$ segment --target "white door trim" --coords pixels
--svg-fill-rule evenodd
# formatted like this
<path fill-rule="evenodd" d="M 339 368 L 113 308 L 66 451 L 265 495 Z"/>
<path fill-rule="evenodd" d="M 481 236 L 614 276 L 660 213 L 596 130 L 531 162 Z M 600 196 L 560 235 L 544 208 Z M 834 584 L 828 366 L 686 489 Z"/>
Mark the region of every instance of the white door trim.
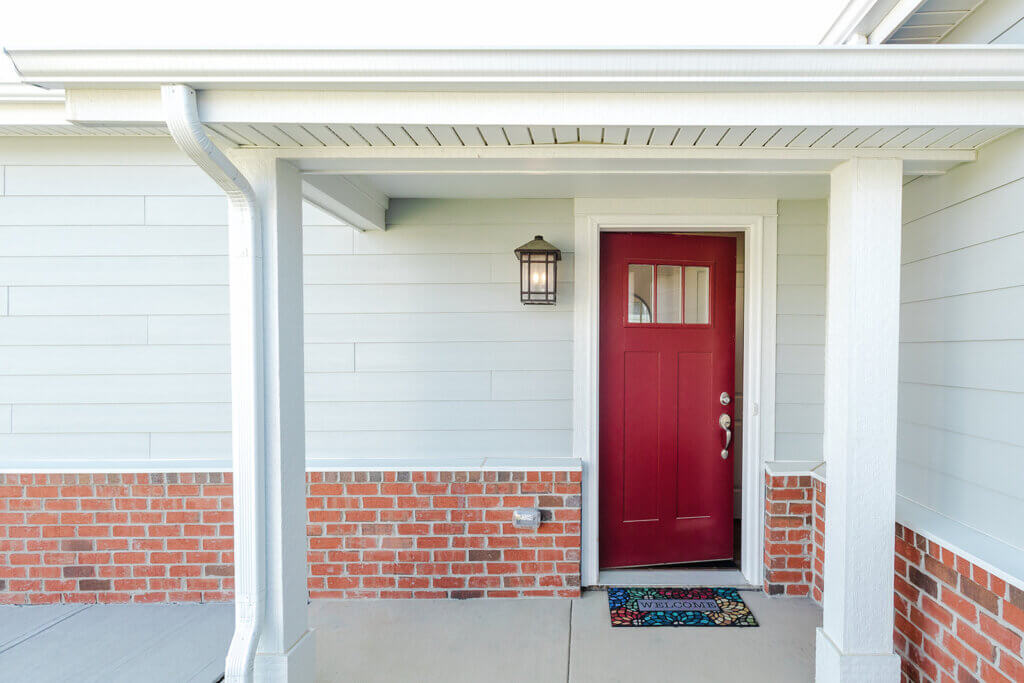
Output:
<path fill-rule="evenodd" d="M 575 220 L 573 450 L 583 464 L 582 585 L 598 585 L 598 389 L 600 232 L 607 231 L 636 231 L 741 232 L 745 233 L 743 423 L 742 448 L 742 574 L 749 585 L 761 585 L 763 576 L 764 463 L 774 459 L 777 206 L 776 200 L 658 199 L 576 199 L 574 208 Z"/>

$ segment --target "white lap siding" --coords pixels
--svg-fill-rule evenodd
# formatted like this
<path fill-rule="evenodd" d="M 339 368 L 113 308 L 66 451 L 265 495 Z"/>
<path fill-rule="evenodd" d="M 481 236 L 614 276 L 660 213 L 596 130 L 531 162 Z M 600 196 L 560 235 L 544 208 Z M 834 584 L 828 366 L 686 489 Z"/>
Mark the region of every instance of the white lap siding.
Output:
<path fill-rule="evenodd" d="M 79 470 L 138 465 L 227 468 L 230 464 L 226 233 L 226 203 L 218 189 L 164 140 L 7 139 L 0 139 L 0 466 L 59 464 Z M 344 458 L 456 459 L 569 457 L 571 410 L 572 255 L 566 251 L 559 270 L 559 305 L 527 308 L 519 303 L 517 266 L 511 250 L 539 233 L 567 251 L 572 245 L 571 202 L 558 200 L 472 201 L 395 200 L 387 233 L 358 233 L 311 208 L 304 212 L 308 458 L 323 465 Z"/>
<path fill-rule="evenodd" d="M 827 200 L 779 201 L 778 228 L 776 398 L 776 460 L 803 461 L 822 461 L 824 375 L 826 244 Z"/>
<path fill-rule="evenodd" d="M 981 149 L 977 163 L 960 166 L 943 177 L 919 178 L 905 186 L 901 307 L 900 432 L 898 491 L 902 497 L 1019 549 L 1024 549 L 1024 527 L 1019 523 L 1024 510 L 1024 421 L 1024 211 L 1024 134 L 1018 132 Z"/>

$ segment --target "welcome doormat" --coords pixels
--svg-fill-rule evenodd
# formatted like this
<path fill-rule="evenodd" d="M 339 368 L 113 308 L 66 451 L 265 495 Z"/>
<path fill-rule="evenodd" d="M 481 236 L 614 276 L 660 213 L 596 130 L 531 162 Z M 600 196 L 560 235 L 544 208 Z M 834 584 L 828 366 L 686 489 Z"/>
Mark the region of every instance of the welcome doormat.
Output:
<path fill-rule="evenodd" d="M 754 627 L 758 626 L 756 619 L 735 588 L 715 587 L 703 587 L 691 588 L 611 587 L 607 589 L 612 627 L 641 626 L 715 626 Z"/>

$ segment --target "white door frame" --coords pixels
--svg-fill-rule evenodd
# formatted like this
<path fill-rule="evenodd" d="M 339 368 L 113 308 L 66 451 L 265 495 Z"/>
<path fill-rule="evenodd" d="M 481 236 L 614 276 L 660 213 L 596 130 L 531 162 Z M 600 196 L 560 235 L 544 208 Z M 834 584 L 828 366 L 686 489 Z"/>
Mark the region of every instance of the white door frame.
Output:
<path fill-rule="evenodd" d="M 606 231 L 661 232 L 684 230 L 688 232 L 743 232 L 745 236 L 742 480 L 741 571 L 748 584 L 760 586 L 763 578 L 764 506 L 764 463 L 774 459 L 775 417 L 775 356 L 777 240 L 777 200 L 667 199 L 576 199 L 574 208 L 575 220 L 573 450 L 583 465 L 582 586 L 598 584 L 599 474 L 598 442 L 599 312 L 600 233 Z"/>

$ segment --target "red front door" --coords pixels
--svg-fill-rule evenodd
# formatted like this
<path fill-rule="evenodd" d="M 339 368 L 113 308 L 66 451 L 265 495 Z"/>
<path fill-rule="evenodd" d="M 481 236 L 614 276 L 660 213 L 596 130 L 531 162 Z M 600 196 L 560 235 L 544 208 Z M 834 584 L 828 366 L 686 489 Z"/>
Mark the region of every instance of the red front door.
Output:
<path fill-rule="evenodd" d="M 733 556 L 732 528 L 733 446 L 722 457 L 726 441 L 721 415 L 733 416 L 736 244 L 734 237 L 636 233 L 604 233 L 601 239 L 601 279 L 600 302 L 600 564 L 602 568 L 682 563 L 727 559 Z M 731 398 L 727 406 L 720 399 L 724 391 Z"/>

